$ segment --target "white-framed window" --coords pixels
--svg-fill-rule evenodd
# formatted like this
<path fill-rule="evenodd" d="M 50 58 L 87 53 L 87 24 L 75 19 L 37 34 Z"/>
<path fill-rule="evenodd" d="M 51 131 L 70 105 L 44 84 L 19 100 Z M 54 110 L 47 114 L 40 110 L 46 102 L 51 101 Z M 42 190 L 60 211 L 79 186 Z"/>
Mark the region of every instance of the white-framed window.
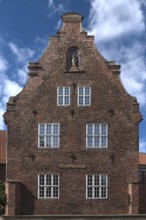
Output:
<path fill-rule="evenodd" d="M 91 87 L 78 87 L 78 106 L 90 106 L 91 104 Z"/>
<path fill-rule="evenodd" d="M 42 123 L 38 124 L 38 147 L 43 148 L 57 148 L 59 147 L 60 137 L 60 124 L 58 123 L 50 123 L 44 124 L 46 123 Z"/>
<path fill-rule="evenodd" d="M 68 86 L 63 87 L 59 86 L 58 88 L 57 86 L 57 106 L 69 106 L 70 104 L 70 87 Z"/>
<path fill-rule="evenodd" d="M 108 125 L 106 124 L 98 124 L 94 123 L 96 124 L 87 124 L 86 127 L 86 147 L 89 148 L 107 148 L 108 144 Z"/>
<path fill-rule="evenodd" d="M 86 198 L 89 199 L 107 199 L 108 197 L 108 175 L 104 174 L 90 174 L 86 175 Z"/>
<path fill-rule="evenodd" d="M 59 192 L 60 182 L 60 178 L 59 174 L 39 174 L 38 177 L 38 198 L 59 198 Z"/>

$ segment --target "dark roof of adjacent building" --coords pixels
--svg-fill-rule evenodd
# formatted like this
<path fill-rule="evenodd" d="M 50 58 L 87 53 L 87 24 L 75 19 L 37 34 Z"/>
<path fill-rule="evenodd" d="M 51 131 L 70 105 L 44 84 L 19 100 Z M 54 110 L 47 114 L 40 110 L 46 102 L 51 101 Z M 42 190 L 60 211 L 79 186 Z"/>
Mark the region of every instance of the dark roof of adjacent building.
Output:
<path fill-rule="evenodd" d="M 7 131 L 1 130 L 0 131 L 0 164 L 6 164 L 6 153 L 7 139 Z"/>

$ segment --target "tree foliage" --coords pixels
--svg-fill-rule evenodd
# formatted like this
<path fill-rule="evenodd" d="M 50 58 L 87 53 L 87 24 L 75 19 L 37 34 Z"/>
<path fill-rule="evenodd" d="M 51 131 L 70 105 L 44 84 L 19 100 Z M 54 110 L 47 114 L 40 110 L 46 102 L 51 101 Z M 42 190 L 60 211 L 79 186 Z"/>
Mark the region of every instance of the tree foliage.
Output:
<path fill-rule="evenodd" d="M 0 182 L 0 215 L 3 215 L 5 212 L 6 196 L 5 193 L 5 183 L 1 181 Z"/>

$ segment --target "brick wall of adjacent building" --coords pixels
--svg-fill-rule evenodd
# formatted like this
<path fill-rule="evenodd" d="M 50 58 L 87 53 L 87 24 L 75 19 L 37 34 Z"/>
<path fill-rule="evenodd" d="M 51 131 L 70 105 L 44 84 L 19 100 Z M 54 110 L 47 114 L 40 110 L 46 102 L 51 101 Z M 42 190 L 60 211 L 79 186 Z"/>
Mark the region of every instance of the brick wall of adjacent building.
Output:
<path fill-rule="evenodd" d="M 139 212 L 143 214 L 144 213 L 146 213 L 146 153 L 140 153 L 139 156 Z"/>
<path fill-rule="evenodd" d="M 8 144 L 7 187 L 8 200 L 7 209 L 7 215 L 13 215 L 17 214 L 56 215 L 81 214 L 85 215 L 131 213 L 138 213 L 139 209 L 138 163 L 138 123 L 141 119 L 138 103 L 135 98 L 127 94 L 122 85 L 119 77 L 120 67 L 113 62 L 107 62 L 98 51 L 95 47 L 93 36 L 87 36 L 87 34 L 81 27 L 81 23 L 82 17 L 77 14 L 68 14 L 63 16 L 63 26 L 56 37 L 51 37 L 48 47 L 38 62 L 29 64 L 29 78 L 27 83 L 22 92 L 15 97 L 10 98 L 5 115 L 5 120 L 8 125 Z M 60 174 L 60 194 L 59 199 L 38 199 L 38 193 L 37 178 L 39 173 L 56 173 Z M 42 149 L 38 148 L 38 123 L 60 123 L 60 147 L 56 149 Z M 90 149 L 86 148 L 86 123 L 104 123 L 108 124 L 108 148 L 104 149 Z M 108 199 L 86 199 L 86 174 L 94 174 L 96 173 L 104 173 L 108 175 Z M 73 46 L 79 47 L 80 55 L 80 69 L 67 71 L 66 67 L 66 58 L 67 50 Z M 91 106 L 87 107 L 81 107 L 77 106 L 77 86 L 90 86 L 92 90 Z M 71 90 L 71 104 L 67 107 L 57 106 L 57 86 L 70 86 Z M 17 197 L 16 187 L 13 187 L 14 182 L 20 183 L 21 203 L 19 205 L 20 209 L 16 210 L 17 205 L 20 201 Z M 75 155 L 76 161 L 72 162 L 71 155 Z M 65 168 L 66 165 L 71 165 L 71 168 Z M 14 201 L 12 201 L 12 197 L 15 193 Z M 65 165 L 64 168 L 60 165 Z"/>

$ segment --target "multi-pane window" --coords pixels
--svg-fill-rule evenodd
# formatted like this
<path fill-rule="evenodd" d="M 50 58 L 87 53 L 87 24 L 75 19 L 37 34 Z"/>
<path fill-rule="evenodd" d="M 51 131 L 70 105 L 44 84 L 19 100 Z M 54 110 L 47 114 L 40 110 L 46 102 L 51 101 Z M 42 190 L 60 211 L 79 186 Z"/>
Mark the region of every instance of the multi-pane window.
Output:
<path fill-rule="evenodd" d="M 90 106 L 91 104 L 91 87 L 78 87 L 78 106 Z"/>
<path fill-rule="evenodd" d="M 60 185 L 59 174 L 39 174 L 38 177 L 38 198 L 59 198 L 59 187 Z"/>
<path fill-rule="evenodd" d="M 86 198 L 91 199 L 107 199 L 108 195 L 108 176 L 105 174 L 90 174 L 86 175 Z"/>
<path fill-rule="evenodd" d="M 55 148 L 59 147 L 60 131 L 60 124 L 56 123 L 50 123 L 46 124 L 42 123 L 38 125 L 38 147 L 45 148 Z"/>
<path fill-rule="evenodd" d="M 68 86 L 64 86 L 66 87 L 57 87 L 57 105 L 60 106 L 69 106 L 70 104 L 70 87 Z"/>
<path fill-rule="evenodd" d="M 86 127 L 86 147 L 91 148 L 107 148 L 108 144 L 108 125 L 106 124 L 87 124 Z"/>

